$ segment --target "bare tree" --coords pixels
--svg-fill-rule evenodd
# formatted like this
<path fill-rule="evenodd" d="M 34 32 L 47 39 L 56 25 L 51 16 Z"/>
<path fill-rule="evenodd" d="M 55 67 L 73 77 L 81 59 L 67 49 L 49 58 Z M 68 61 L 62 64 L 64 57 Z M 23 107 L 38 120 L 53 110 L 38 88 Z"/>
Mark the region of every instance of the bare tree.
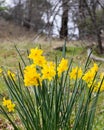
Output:
<path fill-rule="evenodd" d="M 42 28 L 44 25 L 45 24 L 43 20 L 42 19 L 43 14 L 46 12 L 48 12 L 46 11 L 50 8 L 50 4 L 51 3 L 47 2 L 47 0 L 26 0 L 25 12 L 24 17 L 25 22 L 27 22 L 30 26 L 31 29 L 35 29 L 37 32 L 38 29 L 42 29 Z"/>

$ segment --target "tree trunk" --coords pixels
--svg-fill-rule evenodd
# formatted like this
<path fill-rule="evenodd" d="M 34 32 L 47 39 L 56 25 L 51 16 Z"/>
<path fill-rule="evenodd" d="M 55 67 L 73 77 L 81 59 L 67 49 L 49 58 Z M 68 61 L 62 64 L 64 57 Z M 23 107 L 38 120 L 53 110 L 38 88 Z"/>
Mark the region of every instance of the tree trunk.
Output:
<path fill-rule="evenodd" d="M 68 24 L 67 26 L 68 22 L 68 9 L 69 11 L 68 6 L 68 2 L 66 0 L 66 2 L 63 0 L 62 0 L 62 4 L 63 10 L 62 19 L 60 33 L 60 38 L 62 39 L 66 39 L 68 35 Z"/>
<path fill-rule="evenodd" d="M 79 7 L 79 13 L 78 24 L 79 34 L 79 38 L 80 40 L 84 38 L 84 37 L 85 31 L 84 33 L 83 26 L 85 25 L 86 19 L 85 21 L 86 17 L 85 12 L 86 11 L 85 4 L 83 0 L 79 0 L 79 4 L 78 9 Z"/>
<path fill-rule="evenodd" d="M 103 54 L 104 52 L 103 53 L 102 41 L 101 37 L 100 32 L 97 32 L 97 36 L 98 46 L 100 54 Z"/>

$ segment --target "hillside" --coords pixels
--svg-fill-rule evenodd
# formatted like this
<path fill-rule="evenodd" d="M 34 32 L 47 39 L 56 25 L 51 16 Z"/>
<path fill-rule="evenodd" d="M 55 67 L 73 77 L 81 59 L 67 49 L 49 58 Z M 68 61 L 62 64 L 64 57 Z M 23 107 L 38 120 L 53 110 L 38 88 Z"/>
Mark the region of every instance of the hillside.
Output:
<path fill-rule="evenodd" d="M 26 36 L 30 34 L 31 34 L 31 32 L 26 30 L 26 28 L 21 27 L 10 21 L 7 21 L 0 17 L 0 40 L 2 40 L 12 38 L 16 38 Z"/>

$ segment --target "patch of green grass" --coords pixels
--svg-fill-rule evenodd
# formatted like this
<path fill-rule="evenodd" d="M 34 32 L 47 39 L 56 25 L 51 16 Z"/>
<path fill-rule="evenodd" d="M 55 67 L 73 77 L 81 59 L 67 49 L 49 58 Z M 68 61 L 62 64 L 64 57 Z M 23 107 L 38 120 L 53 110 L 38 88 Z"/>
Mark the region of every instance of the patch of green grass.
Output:
<path fill-rule="evenodd" d="M 7 88 L 2 78 L 0 76 L 0 95 L 3 96 L 1 95 L 5 96 L 7 93 Z"/>
<path fill-rule="evenodd" d="M 80 47 L 75 47 L 71 46 L 73 47 L 67 47 L 67 53 L 69 53 L 69 54 L 74 56 L 77 55 L 78 55 L 84 52 L 84 48 Z"/>
<path fill-rule="evenodd" d="M 99 100 L 97 104 L 96 113 L 95 117 L 94 126 L 93 130 L 104 130 L 104 121 L 103 123 L 104 117 L 104 93 L 101 93 L 99 97 Z"/>

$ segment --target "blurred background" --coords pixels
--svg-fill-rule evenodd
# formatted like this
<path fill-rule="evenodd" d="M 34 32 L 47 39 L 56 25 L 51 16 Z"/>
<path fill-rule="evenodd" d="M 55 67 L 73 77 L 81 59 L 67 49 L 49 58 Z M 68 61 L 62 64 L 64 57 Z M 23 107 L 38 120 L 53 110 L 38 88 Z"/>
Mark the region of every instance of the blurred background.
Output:
<path fill-rule="evenodd" d="M 11 36 L 16 35 L 16 36 L 24 34 L 28 34 L 34 33 L 33 39 L 35 39 L 41 36 L 41 35 L 45 35 L 46 39 L 58 38 L 59 39 L 67 39 L 68 41 L 77 40 L 82 40 L 87 41 L 88 45 L 90 42 L 90 46 L 96 46 L 97 49 L 100 54 L 104 53 L 103 43 L 104 45 L 104 1 L 102 0 L 0 0 L 0 38 L 3 37 Z M 4 29 L 5 33 L 2 33 Z"/>

